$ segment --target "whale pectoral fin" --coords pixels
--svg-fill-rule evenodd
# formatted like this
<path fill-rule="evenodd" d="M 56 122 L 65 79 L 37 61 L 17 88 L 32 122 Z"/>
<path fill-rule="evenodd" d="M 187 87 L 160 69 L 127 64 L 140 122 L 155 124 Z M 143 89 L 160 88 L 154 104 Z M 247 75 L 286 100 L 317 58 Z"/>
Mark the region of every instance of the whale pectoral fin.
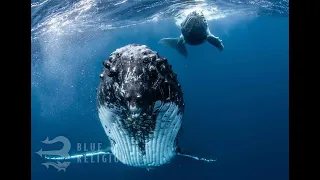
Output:
<path fill-rule="evenodd" d="M 185 57 L 187 57 L 187 50 L 184 44 L 184 43 L 183 39 L 179 38 L 164 38 L 160 40 L 159 43 L 162 43 L 167 46 L 171 48 L 175 49 L 181 54 Z"/>
<path fill-rule="evenodd" d="M 178 154 L 176 155 L 187 157 L 200 161 L 211 162 L 213 162 L 218 161 L 216 159 L 212 159 L 202 158 L 195 156 L 191 155 L 190 153 L 186 152 L 183 150 L 180 149 L 182 148 L 177 148 L 176 153 Z"/>
<path fill-rule="evenodd" d="M 207 36 L 207 41 L 211 44 L 217 48 L 221 51 L 224 49 L 224 44 L 223 46 L 222 40 L 219 39 L 219 37 L 216 37 L 211 34 Z"/>
<path fill-rule="evenodd" d="M 103 154 L 108 154 L 112 155 L 112 153 L 110 147 L 107 148 L 102 150 L 87 152 L 75 154 L 71 155 L 67 157 L 55 156 L 45 156 L 45 159 L 54 160 L 62 160 L 71 159 L 75 159 L 88 156 L 95 156 Z"/>

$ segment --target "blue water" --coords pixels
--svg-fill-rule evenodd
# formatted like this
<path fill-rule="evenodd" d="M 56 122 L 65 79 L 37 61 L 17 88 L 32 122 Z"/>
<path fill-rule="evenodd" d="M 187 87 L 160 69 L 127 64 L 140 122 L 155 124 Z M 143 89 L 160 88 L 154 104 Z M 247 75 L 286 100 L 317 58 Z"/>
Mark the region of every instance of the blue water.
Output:
<path fill-rule="evenodd" d="M 186 60 L 175 51 L 158 43 L 159 39 L 166 37 L 177 37 L 180 33 L 174 21 L 170 19 L 144 23 L 139 25 L 106 31 L 102 33 L 82 37 L 68 36 L 49 38 L 33 42 L 32 91 L 32 179 L 37 180 L 50 179 L 71 180 L 94 179 L 126 179 L 147 180 L 180 179 L 223 180 L 288 180 L 288 85 L 289 87 L 288 17 L 272 16 L 261 16 L 248 19 L 240 20 L 233 24 L 223 18 L 208 22 L 213 34 L 220 37 L 223 41 L 225 48 L 221 53 L 208 43 L 196 47 L 187 46 L 189 56 Z M 96 107 L 96 88 L 100 80 L 99 75 L 103 69 L 102 63 L 115 49 L 131 43 L 144 44 L 168 59 L 174 70 L 178 75 L 178 79 L 182 86 L 186 107 L 183 122 L 183 129 L 180 140 L 181 146 L 193 154 L 201 157 L 216 158 L 216 162 L 208 163 L 183 157 L 175 157 L 172 162 L 150 171 L 138 168 L 125 166 L 119 162 L 101 163 L 79 163 L 72 161 L 66 172 L 60 171 L 52 167 L 46 168 L 42 163 L 46 161 L 35 153 L 41 149 L 46 150 L 59 149 L 61 145 L 46 145 L 41 143 L 47 136 L 50 140 L 58 136 L 66 136 L 72 144 L 72 152 L 76 151 L 76 143 L 102 143 L 105 148 L 109 143 L 98 118 Z"/>

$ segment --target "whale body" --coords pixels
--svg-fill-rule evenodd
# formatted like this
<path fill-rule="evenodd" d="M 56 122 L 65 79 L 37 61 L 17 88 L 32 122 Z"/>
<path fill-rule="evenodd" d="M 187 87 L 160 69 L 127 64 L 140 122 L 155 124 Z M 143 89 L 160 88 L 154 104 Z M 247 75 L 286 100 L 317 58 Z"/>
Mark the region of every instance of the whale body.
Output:
<path fill-rule="evenodd" d="M 130 44 L 117 49 L 109 55 L 108 60 L 103 61 L 103 71 L 100 75 L 101 79 L 97 89 L 97 94 L 96 98 L 97 102 L 98 115 L 102 126 L 110 142 L 110 146 L 103 150 L 82 153 L 71 155 L 67 157 L 63 156 L 59 157 L 51 155 L 45 157 L 46 159 L 55 160 L 77 159 L 83 157 L 93 156 L 107 154 L 112 154 L 121 162 L 125 165 L 150 169 L 169 163 L 177 155 L 186 157 L 201 161 L 212 162 L 217 160 L 196 157 L 187 152 L 180 147 L 178 141 L 180 136 L 185 105 L 181 86 L 173 69 L 166 58 L 144 45 L 134 44 Z"/>
<path fill-rule="evenodd" d="M 181 33 L 179 37 L 173 38 L 164 38 L 159 41 L 161 43 L 167 46 L 177 50 L 177 52 L 185 57 L 189 56 L 188 55 L 187 49 L 185 45 L 186 44 L 190 45 L 195 46 L 208 42 L 209 43 L 215 47 L 220 51 L 224 50 L 224 46 L 221 39 L 220 38 L 215 36 L 211 33 L 207 23 L 207 21 L 202 11 L 195 10 L 195 11 L 190 12 L 181 24 L 180 26 L 181 30 Z"/>
<path fill-rule="evenodd" d="M 176 155 L 178 146 L 177 142 L 184 111 L 184 105 L 183 94 L 175 72 L 173 72 L 172 68 L 167 59 L 161 56 L 156 52 L 144 45 L 132 44 L 120 48 L 111 53 L 110 58 L 103 62 L 104 68 L 103 72 L 100 76 L 101 80 L 97 90 L 97 103 L 99 119 L 110 141 L 112 154 L 121 162 L 127 165 L 146 168 L 150 167 L 159 166 L 167 163 Z"/>

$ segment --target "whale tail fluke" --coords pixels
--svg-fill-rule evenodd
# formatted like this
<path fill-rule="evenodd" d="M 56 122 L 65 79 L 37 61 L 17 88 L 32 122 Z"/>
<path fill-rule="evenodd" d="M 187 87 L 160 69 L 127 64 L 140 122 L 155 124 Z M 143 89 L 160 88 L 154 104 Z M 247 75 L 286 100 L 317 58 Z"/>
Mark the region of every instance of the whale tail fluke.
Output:
<path fill-rule="evenodd" d="M 184 44 L 183 40 L 180 39 L 182 38 L 164 38 L 160 40 L 159 43 L 161 43 L 171 48 L 176 49 L 179 53 L 185 57 L 187 57 L 187 50 Z"/>
<path fill-rule="evenodd" d="M 221 52 L 224 48 L 224 44 L 223 46 L 222 40 L 219 39 L 219 37 L 217 37 L 211 34 L 210 33 L 207 37 L 207 41 L 212 45 L 219 49 Z"/>

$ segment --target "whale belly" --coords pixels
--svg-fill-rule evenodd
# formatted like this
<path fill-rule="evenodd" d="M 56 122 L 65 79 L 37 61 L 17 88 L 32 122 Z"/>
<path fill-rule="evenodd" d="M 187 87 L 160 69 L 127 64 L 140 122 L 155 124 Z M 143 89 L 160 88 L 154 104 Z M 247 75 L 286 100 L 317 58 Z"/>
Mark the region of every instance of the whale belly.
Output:
<path fill-rule="evenodd" d="M 126 129 L 124 125 L 121 122 L 120 117 L 109 108 L 101 106 L 99 109 L 99 117 L 106 133 L 110 140 L 111 144 L 111 150 L 115 157 L 121 162 L 129 166 L 144 167 L 148 167 L 159 166 L 167 163 L 175 156 L 176 152 L 175 153 L 176 146 L 175 142 L 182 123 L 182 115 L 179 111 L 179 107 L 173 102 L 164 103 L 160 101 L 157 101 L 154 106 L 153 113 L 156 113 L 156 118 L 154 131 L 147 137 L 143 136 L 136 136 L 143 139 L 138 140 L 130 135 L 129 129 Z M 145 143 L 143 145 L 144 149 L 141 151 L 141 143 Z M 135 123 L 134 119 L 131 123 Z M 135 132 L 139 134 L 143 132 Z"/>

